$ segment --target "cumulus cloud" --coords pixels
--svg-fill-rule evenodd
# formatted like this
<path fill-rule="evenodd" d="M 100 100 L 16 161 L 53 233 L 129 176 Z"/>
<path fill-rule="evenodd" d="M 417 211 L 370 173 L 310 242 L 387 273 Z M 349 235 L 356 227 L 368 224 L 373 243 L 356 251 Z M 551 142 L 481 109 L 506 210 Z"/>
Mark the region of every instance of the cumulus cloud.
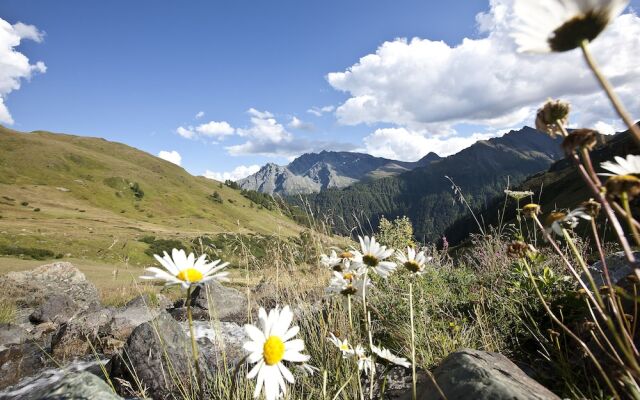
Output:
<path fill-rule="evenodd" d="M 32 40 L 39 43 L 43 41 L 45 34 L 34 26 L 19 22 L 13 25 L 0 18 L 0 61 L 0 103 L 0 123 L 13 124 L 14 121 L 6 105 L 6 98 L 11 92 L 20 88 L 22 79 L 29 80 L 35 73 L 46 73 L 46 66 L 41 60 L 32 65 L 26 56 L 15 49 L 20 44 L 22 40 Z"/>
<path fill-rule="evenodd" d="M 324 114 L 333 112 L 335 110 L 335 106 L 331 105 L 327 105 L 329 106 L 319 107 L 315 106 L 307 110 L 307 112 L 314 115 L 318 117 L 322 116 Z"/>
<path fill-rule="evenodd" d="M 434 152 L 443 157 L 456 153 L 470 146 L 479 140 L 484 140 L 499 136 L 499 132 L 491 133 L 476 133 L 466 137 L 460 136 L 433 136 L 404 128 L 384 128 L 375 130 L 372 134 L 364 138 L 365 151 L 371 155 L 403 161 L 416 161 L 420 159 L 430 152 Z"/>
<path fill-rule="evenodd" d="M 313 141 L 295 136 L 291 133 L 279 122 L 278 122 L 273 114 L 267 111 L 261 111 L 251 108 L 248 112 L 250 117 L 251 125 L 247 128 L 235 130 L 237 135 L 247 140 L 243 143 L 226 147 L 227 151 L 232 155 L 260 155 L 270 157 L 283 157 L 290 158 L 308 152 L 314 152 L 327 149 L 340 150 L 353 150 L 355 146 L 348 144 L 329 141 Z"/>
<path fill-rule="evenodd" d="M 175 150 L 173 151 L 161 151 L 158 153 L 158 157 L 162 159 L 170 162 L 179 166 L 181 165 L 182 156 L 176 151 Z"/>
<path fill-rule="evenodd" d="M 190 139 L 204 137 L 213 138 L 219 140 L 227 136 L 231 136 L 235 133 L 235 129 L 227 121 L 210 121 L 210 122 L 199 125 L 195 127 L 191 126 L 185 127 L 181 126 L 176 129 L 176 133 L 185 138 Z"/>
<path fill-rule="evenodd" d="M 222 182 L 229 180 L 236 181 L 242 179 L 259 171 L 260 167 L 259 165 L 251 165 L 247 166 L 241 165 L 228 172 L 216 172 L 208 170 L 203 174 L 207 178 L 216 180 Z"/>
<path fill-rule="evenodd" d="M 200 111 L 195 115 L 195 119 L 200 119 L 200 118 L 204 117 L 205 114 L 204 111 Z"/>
<path fill-rule="evenodd" d="M 572 121 L 582 126 L 592 126 L 600 121 L 612 121 L 616 116 L 578 51 L 548 55 L 518 54 L 511 33 L 518 22 L 513 13 L 513 0 L 492 0 L 490 10 L 476 16 L 480 38 L 467 38 L 455 46 L 439 41 L 419 38 L 394 40 L 383 43 L 375 53 L 366 55 L 345 71 L 328 74 L 327 79 L 331 86 L 348 94 L 349 98 L 336 109 L 338 121 L 346 125 L 388 123 L 414 130 L 429 129 L 432 133 L 449 132 L 455 124 L 465 123 L 497 128 L 530 122 L 535 109 L 549 97 L 561 97 L 572 102 L 575 111 Z M 617 18 L 611 25 L 592 45 L 593 52 L 630 110 L 640 110 L 640 69 L 638 63 L 637 50 L 640 46 L 640 18 L 632 13 Z"/>
<path fill-rule="evenodd" d="M 289 128 L 299 130 L 308 131 L 312 131 L 316 128 L 313 124 L 305 122 L 301 120 L 295 116 L 293 116 L 290 121 L 288 125 Z"/>

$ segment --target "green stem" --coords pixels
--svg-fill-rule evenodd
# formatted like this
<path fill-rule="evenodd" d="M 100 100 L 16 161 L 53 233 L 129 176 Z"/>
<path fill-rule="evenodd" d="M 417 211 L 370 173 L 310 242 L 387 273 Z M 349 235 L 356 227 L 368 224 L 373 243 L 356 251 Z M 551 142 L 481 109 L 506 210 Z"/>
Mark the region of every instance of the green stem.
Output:
<path fill-rule="evenodd" d="M 198 351 L 193 322 L 191 306 L 191 297 L 192 289 L 191 284 L 187 290 L 187 297 L 186 302 L 187 316 L 190 332 L 191 345 L 192 349 L 192 353 L 194 360 L 194 365 L 196 373 L 196 383 L 199 389 L 200 386 L 199 383 L 200 383 L 201 373 L 200 374 Z"/>
<path fill-rule="evenodd" d="M 413 295 L 413 282 L 410 280 L 409 287 L 410 318 L 411 334 L 411 341 L 412 363 L 412 399 L 417 400 L 417 390 L 416 367 L 416 356 L 415 339 L 414 318 Z"/>
<path fill-rule="evenodd" d="M 353 325 L 352 312 L 352 308 L 351 295 L 347 295 L 348 314 L 349 318 L 349 323 L 351 331 L 353 332 Z"/>
<path fill-rule="evenodd" d="M 635 124 L 626 110 L 620 99 L 615 92 L 612 86 L 600 69 L 591 53 L 589 46 L 589 41 L 585 39 L 581 43 L 581 48 L 585 59 L 588 65 L 595 75 L 602 88 L 609 98 L 613 106 L 620 117 L 628 127 L 632 133 L 637 145 L 640 145 L 640 128 Z"/>

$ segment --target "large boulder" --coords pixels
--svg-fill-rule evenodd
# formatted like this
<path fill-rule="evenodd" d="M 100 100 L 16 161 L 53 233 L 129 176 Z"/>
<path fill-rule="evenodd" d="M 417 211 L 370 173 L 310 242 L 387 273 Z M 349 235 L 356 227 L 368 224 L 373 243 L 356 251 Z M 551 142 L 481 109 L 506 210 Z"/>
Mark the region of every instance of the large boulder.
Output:
<path fill-rule="evenodd" d="M 433 374 L 438 385 L 448 400 L 559 400 L 560 398 L 540 384 L 528 376 L 510 360 L 501 354 L 468 349 L 464 349 L 449 355 L 435 370 Z M 426 380 L 418 389 L 418 399 L 423 400 L 440 400 L 441 396 L 430 380 Z M 411 391 L 404 395 L 401 399 L 411 399 Z"/>
<path fill-rule="evenodd" d="M 247 307 L 247 301 L 246 297 L 243 293 L 236 289 L 224 286 L 216 281 L 211 281 L 205 285 L 196 287 L 192 293 L 192 304 L 195 309 L 207 310 L 210 318 L 216 319 L 222 321 L 242 322 L 246 319 Z"/>
<path fill-rule="evenodd" d="M 97 288 L 86 279 L 85 275 L 69 262 L 58 262 L 52 264 L 44 265 L 31 270 L 16 272 L 10 272 L 0 277 L 0 293 L 16 302 L 19 307 L 26 308 L 34 308 L 43 304 L 46 300 L 55 296 L 66 295 L 70 297 L 80 310 L 87 309 L 99 305 L 99 298 Z"/>
<path fill-rule="evenodd" d="M 610 279 L 613 284 L 620 284 L 623 279 L 634 273 L 634 269 L 627 261 L 624 252 L 619 252 L 608 255 L 605 259 L 606 265 L 609 272 Z M 589 267 L 591 273 L 597 286 L 606 285 L 606 280 L 604 272 L 604 267 L 601 261 L 597 261 L 593 265 Z M 581 277 L 588 286 L 587 275 L 583 273 Z M 640 252 L 634 252 L 635 259 L 640 259 Z"/>
<path fill-rule="evenodd" d="M 200 350 L 208 365 L 214 365 L 218 368 L 235 368 L 246 355 L 243 345 L 247 338 L 244 328 L 236 323 L 230 322 L 194 321 L 194 329 Z M 189 335 L 189 328 L 188 323 L 181 323 L 184 333 Z"/>
<path fill-rule="evenodd" d="M 40 346 L 31 342 L 11 345 L 0 351 L 0 390 L 17 383 L 21 378 L 35 374 L 47 365 L 48 357 Z"/>
<path fill-rule="evenodd" d="M 191 354 L 190 341 L 178 322 L 165 312 L 161 312 L 158 317 L 135 328 L 123 348 L 122 353 L 113 357 L 109 367 L 112 378 L 119 392 L 124 395 L 130 394 L 128 387 L 123 381 L 130 383 L 134 390 L 138 390 L 136 381 L 146 388 L 146 392 L 152 399 L 170 399 L 177 395 L 181 388 L 193 381 L 193 364 Z M 199 365 L 204 372 L 213 367 L 207 364 L 201 354 Z"/>
<path fill-rule="evenodd" d="M 3 350 L 7 348 L 7 346 L 15 344 L 21 344 L 25 342 L 29 337 L 28 332 L 22 327 L 14 324 L 0 323 L 0 350 Z"/>
<path fill-rule="evenodd" d="M 46 322 L 63 323 L 67 322 L 80 310 L 72 298 L 68 294 L 62 293 L 64 294 L 55 294 L 48 298 L 41 304 L 36 307 L 29 317 L 30 322 L 37 324 Z"/>

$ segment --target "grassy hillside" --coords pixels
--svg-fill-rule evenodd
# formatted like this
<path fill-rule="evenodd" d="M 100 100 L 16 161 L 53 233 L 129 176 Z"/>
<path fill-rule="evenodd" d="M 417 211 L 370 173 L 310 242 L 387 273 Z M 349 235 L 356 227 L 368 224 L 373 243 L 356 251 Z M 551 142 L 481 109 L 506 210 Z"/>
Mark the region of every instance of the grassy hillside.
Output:
<path fill-rule="evenodd" d="M 146 236 L 187 241 L 204 234 L 235 233 L 246 235 L 263 235 L 298 236 L 302 228 L 275 210 L 268 210 L 253 203 L 241 195 L 239 191 L 203 177 L 194 177 L 178 166 L 126 145 L 95 138 L 41 132 L 23 133 L 0 127 L 0 248 L 35 248 L 49 250 L 59 257 L 68 257 L 126 263 L 137 265 L 151 260 L 144 252 L 150 245 L 139 240 Z M 214 192 L 218 193 L 217 200 L 212 197 Z"/>

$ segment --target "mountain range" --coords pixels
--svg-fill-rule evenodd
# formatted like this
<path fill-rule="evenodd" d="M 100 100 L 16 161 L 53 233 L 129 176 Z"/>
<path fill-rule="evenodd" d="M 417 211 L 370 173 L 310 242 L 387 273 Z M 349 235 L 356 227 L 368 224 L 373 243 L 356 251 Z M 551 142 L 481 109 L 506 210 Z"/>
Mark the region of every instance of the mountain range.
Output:
<path fill-rule="evenodd" d="M 358 182 L 393 176 L 421 167 L 426 167 L 432 162 L 442 159 L 438 155 L 432 152 L 416 162 L 406 162 L 377 157 L 367 154 L 351 152 L 343 152 L 323 151 L 319 153 L 310 153 L 300 156 L 286 166 L 281 166 L 271 163 L 267 164 L 254 174 L 237 182 L 240 188 L 247 190 L 253 190 L 268 194 L 293 195 L 314 193 L 333 188 L 343 188 Z"/>
<path fill-rule="evenodd" d="M 415 235 L 421 241 L 434 242 L 439 240 L 450 224 L 467 213 L 469 208 L 476 209 L 484 207 L 507 187 L 521 183 L 531 175 L 548 169 L 551 164 L 562 157 L 559 139 L 554 139 L 530 127 L 525 127 L 520 130 L 510 132 L 501 137 L 480 141 L 454 155 L 432 161 L 426 166 L 420 166 L 394 176 L 355 183 L 343 189 L 331 188 L 304 196 L 300 200 L 292 197 L 290 201 L 309 207 L 318 215 L 326 217 L 338 233 L 348 234 L 359 227 L 366 232 L 377 225 L 381 217 L 393 218 L 407 215 L 413 223 Z"/>

